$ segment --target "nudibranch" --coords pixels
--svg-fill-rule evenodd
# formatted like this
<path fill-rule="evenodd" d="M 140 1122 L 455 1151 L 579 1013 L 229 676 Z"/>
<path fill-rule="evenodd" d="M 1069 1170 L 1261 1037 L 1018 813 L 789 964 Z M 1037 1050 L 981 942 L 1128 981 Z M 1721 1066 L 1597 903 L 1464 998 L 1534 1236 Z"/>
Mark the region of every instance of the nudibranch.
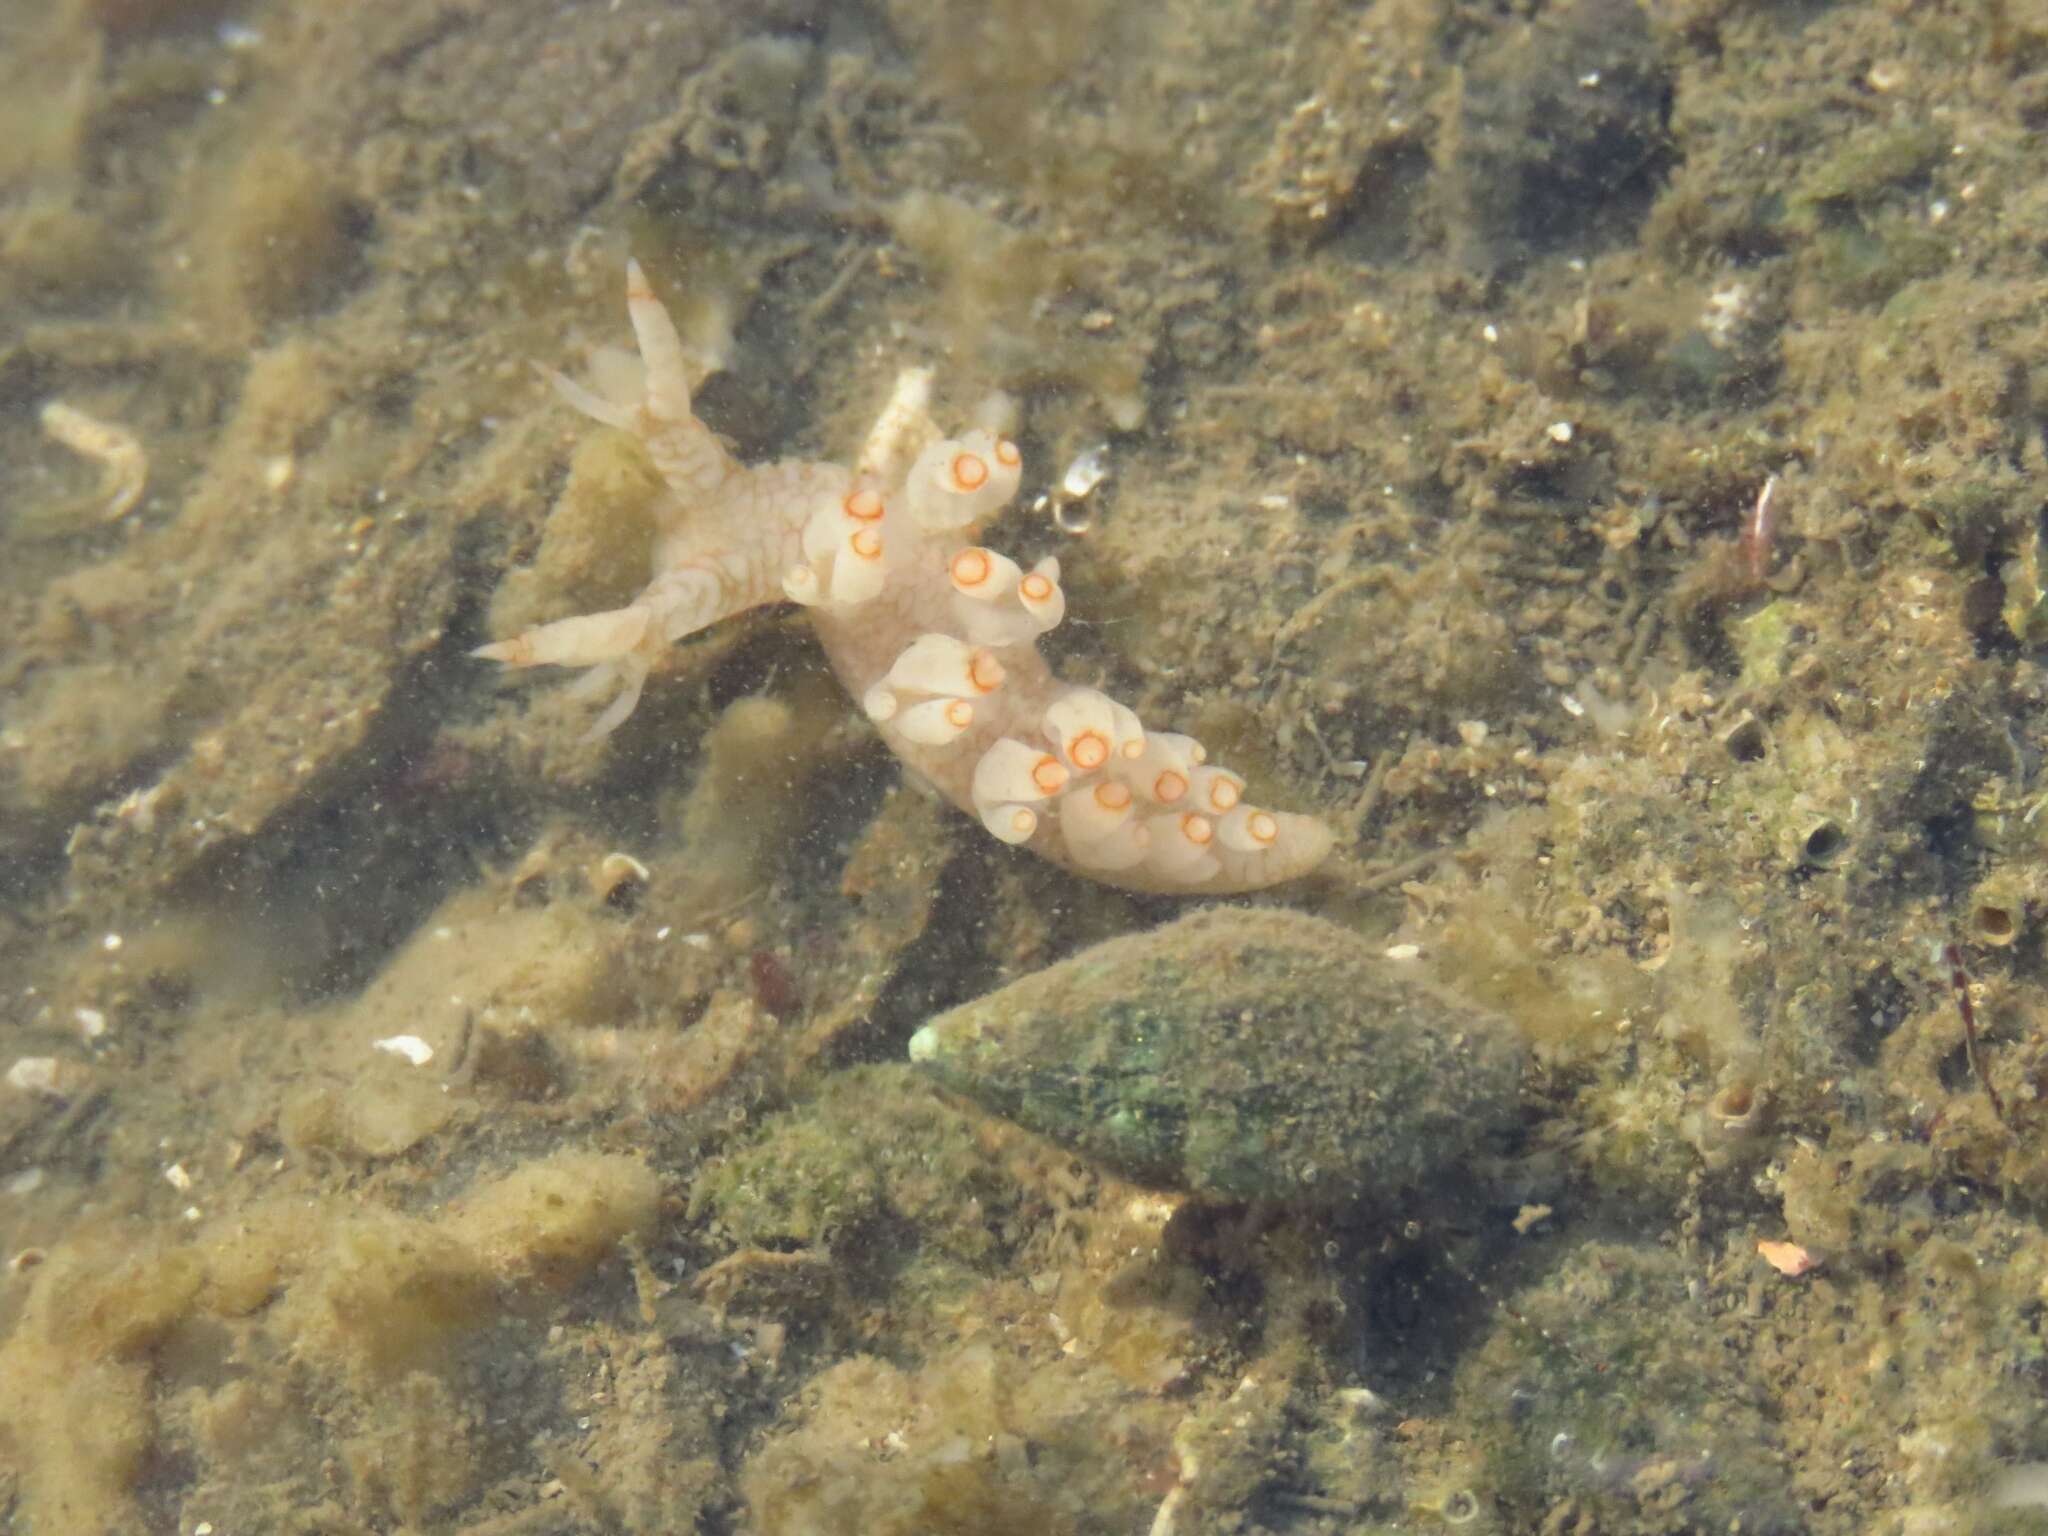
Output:
<path fill-rule="evenodd" d="M 1224 894 L 1261 888 L 1308 872 L 1331 850 L 1331 831 L 1315 817 L 1257 808 L 1244 798 L 1244 782 L 1189 736 L 1146 729 L 1132 710 L 1097 690 L 1056 679 L 1035 645 L 1065 614 L 1058 561 L 1047 557 L 1028 570 L 970 538 L 1015 495 L 1023 464 L 1016 444 L 982 429 L 943 438 L 930 414 L 931 372 L 903 371 L 853 466 L 795 461 L 742 465 L 693 413 L 683 343 L 637 263 L 628 264 L 627 302 L 641 357 L 637 379 L 623 380 L 615 398 L 555 374 L 555 388 L 577 410 L 639 439 L 667 487 L 658 504 L 654 579 L 629 606 L 545 624 L 474 652 L 512 666 L 586 666 L 578 691 L 616 690 L 592 734 L 608 733 L 633 710 L 650 667 L 664 647 L 730 616 L 783 599 L 807 606 L 835 671 L 898 757 L 995 836 L 1096 880 L 1147 893 Z"/>

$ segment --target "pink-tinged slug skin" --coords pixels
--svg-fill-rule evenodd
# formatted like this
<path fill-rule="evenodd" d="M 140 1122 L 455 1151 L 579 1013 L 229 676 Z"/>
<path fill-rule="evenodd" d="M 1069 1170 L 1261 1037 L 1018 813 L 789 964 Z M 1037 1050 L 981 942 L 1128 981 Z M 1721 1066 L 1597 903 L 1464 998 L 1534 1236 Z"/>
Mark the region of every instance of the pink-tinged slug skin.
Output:
<path fill-rule="evenodd" d="M 1309 872 L 1330 852 L 1331 831 L 1317 818 L 1255 807 L 1243 799 L 1243 782 L 1186 735 L 1147 730 L 1131 710 L 1096 690 L 1065 684 L 1051 673 L 1036 645 L 1066 614 L 1056 559 L 1025 570 L 972 536 L 1014 496 L 1023 467 L 1015 444 L 980 429 L 946 439 L 929 416 L 930 373 L 904 371 L 852 467 L 791 461 L 741 465 L 692 412 L 683 349 L 674 326 L 635 262 L 628 267 L 627 299 L 645 374 L 639 399 L 620 403 L 558 376 L 558 392 L 587 415 L 638 436 L 665 482 L 652 582 L 630 606 L 543 625 L 475 652 L 513 666 L 568 665 L 591 669 L 578 688 L 615 694 L 591 729 L 602 735 L 630 715 L 654 657 L 674 641 L 755 606 L 788 600 L 807 606 L 835 671 L 898 757 L 995 836 L 1093 880 L 1150 893 L 1227 894 L 1262 888 Z"/>

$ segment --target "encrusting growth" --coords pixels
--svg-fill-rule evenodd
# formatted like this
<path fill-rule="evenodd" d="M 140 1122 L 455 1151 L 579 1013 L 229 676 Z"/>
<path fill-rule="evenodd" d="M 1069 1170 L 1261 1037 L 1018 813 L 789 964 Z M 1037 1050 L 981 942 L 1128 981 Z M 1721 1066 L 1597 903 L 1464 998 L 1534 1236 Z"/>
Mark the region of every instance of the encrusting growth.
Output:
<path fill-rule="evenodd" d="M 981 430 L 945 439 L 929 415 L 930 372 L 903 371 L 853 466 L 788 461 L 741 465 L 692 413 L 683 348 L 671 319 L 633 262 L 626 292 L 642 366 L 628 402 L 553 375 L 557 392 L 586 415 L 638 437 L 664 480 L 652 582 L 630 606 L 543 625 L 474 653 L 518 667 L 548 664 L 589 667 L 577 691 L 616 693 L 592 729 L 601 736 L 626 719 L 661 648 L 736 613 L 785 598 L 808 607 L 835 670 L 897 755 L 998 838 L 1109 884 L 1147 892 L 1224 894 L 1264 887 L 1311 870 L 1331 849 L 1331 832 L 1315 818 L 1257 808 L 1243 800 L 1243 782 L 1186 735 L 1146 730 L 1132 710 L 1094 689 L 1065 684 L 1051 674 L 1035 643 L 1065 617 L 1056 558 L 1028 569 L 970 540 L 974 528 L 997 513 L 1017 491 L 1022 463 L 1016 444 Z"/>

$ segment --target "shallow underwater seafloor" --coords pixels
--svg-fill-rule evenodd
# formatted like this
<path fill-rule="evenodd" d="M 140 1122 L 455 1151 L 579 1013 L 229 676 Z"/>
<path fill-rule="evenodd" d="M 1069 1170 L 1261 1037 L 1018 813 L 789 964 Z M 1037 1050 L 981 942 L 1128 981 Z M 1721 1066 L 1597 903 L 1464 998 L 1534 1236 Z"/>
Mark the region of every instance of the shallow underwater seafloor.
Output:
<path fill-rule="evenodd" d="M 2048 24 L 2019 0 L 1844 4 L 1260 0 L 555 5 L 391 0 L 325 8 L 210 0 L 0 0 L 0 1408 L 0 1531 L 357 1532 L 2016 1532 L 2048 1522 L 2048 785 L 2043 782 L 2048 390 Z M 930 360 L 955 411 L 1001 389 L 1018 404 L 1027 493 L 993 541 L 1061 559 L 1073 606 L 1055 664 L 1204 739 L 1271 802 L 1328 816 L 1342 848 L 1326 875 L 1258 898 L 1328 918 L 1514 1027 L 1530 1057 L 1513 1122 L 1419 1189 L 1225 1203 L 1135 1185 L 919 1076 L 904 1046 L 932 1016 L 1180 912 L 1034 865 L 903 783 L 794 615 L 756 614 L 684 645 L 609 741 L 556 680 L 504 684 L 464 654 L 489 635 L 622 600 L 646 576 L 648 469 L 622 440 L 571 419 L 528 370 L 623 341 L 619 283 L 631 254 L 725 366 L 699 403 L 746 457 L 847 453 L 902 364 Z M 142 498 L 116 518 L 99 468 L 40 431 L 51 399 L 128 432 L 148 455 Z M 1029 503 L 1098 442 L 1114 472 L 1061 527 Z"/>

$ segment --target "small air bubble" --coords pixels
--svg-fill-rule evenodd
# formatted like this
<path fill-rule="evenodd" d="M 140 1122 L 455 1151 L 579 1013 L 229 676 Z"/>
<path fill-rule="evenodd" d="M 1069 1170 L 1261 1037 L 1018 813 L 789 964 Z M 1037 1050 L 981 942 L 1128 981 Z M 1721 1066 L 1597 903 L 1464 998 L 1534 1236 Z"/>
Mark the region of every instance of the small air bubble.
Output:
<path fill-rule="evenodd" d="M 1054 524 L 1061 532 L 1076 537 L 1084 535 L 1091 531 L 1094 519 L 1092 509 L 1085 503 L 1056 499 L 1051 504 L 1050 515 Z"/>

